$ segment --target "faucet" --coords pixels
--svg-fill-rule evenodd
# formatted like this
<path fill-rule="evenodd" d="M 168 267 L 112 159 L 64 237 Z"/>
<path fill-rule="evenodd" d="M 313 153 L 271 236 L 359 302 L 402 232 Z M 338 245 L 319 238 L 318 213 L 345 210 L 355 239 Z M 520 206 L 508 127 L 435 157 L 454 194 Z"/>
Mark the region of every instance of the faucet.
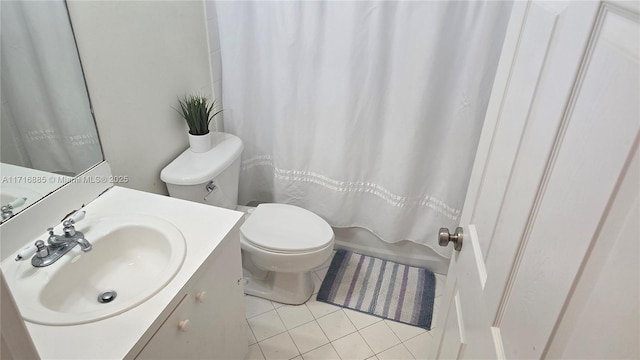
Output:
<path fill-rule="evenodd" d="M 2 217 L 2 221 L 6 220 L 12 217 L 14 214 L 12 210 L 25 204 L 25 203 L 27 199 L 26 197 L 22 197 L 16 199 L 10 203 L 1 207 L 0 211 L 2 212 L 1 217 Z"/>
<path fill-rule="evenodd" d="M 43 240 L 36 241 L 35 244 L 26 247 L 20 251 L 15 259 L 17 261 L 26 260 L 29 256 L 33 255 L 31 262 L 34 267 L 43 267 L 51 265 L 77 245 L 80 245 L 82 252 L 88 252 L 92 250 L 92 244 L 85 238 L 83 233 L 75 229 L 74 224 L 82 220 L 87 212 L 84 211 L 77 211 L 63 222 L 63 235 L 55 235 L 53 227 L 48 229 L 49 235 L 46 246 Z"/>

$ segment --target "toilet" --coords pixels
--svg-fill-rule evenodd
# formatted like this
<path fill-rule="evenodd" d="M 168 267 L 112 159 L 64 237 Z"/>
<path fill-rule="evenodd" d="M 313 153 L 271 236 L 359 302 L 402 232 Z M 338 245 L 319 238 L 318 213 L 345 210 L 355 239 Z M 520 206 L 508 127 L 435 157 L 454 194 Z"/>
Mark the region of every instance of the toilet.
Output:
<path fill-rule="evenodd" d="M 334 234 L 330 225 L 319 216 L 305 209 L 293 205 L 272 203 L 261 204 L 254 208 L 238 206 L 237 202 L 241 155 L 244 143 L 237 137 L 226 133 L 214 132 L 212 138 L 212 149 L 203 153 L 195 153 L 187 149 L 161 171 L 161 178 L 167 185 L 169 195 L 173 197 L 246 212 L 245 221 L 240 228 L 240 240 L 246 294 L 252 295 L 287 304 L 301 304 L 307 301 L 315 291 L 312 270 L 327 261 L 333 252 Z"/>

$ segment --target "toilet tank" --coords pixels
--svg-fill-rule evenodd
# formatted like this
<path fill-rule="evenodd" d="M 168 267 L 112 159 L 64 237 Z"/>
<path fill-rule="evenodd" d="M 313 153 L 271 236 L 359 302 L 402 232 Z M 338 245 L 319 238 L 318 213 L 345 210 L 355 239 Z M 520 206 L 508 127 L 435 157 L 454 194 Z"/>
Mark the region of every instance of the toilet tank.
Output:
<path fill-rule="evenodd" d="M 169 195 L 173 197 L 197 202 L 232 209 L 236 209 L 238 198 L 238 185 L 243 142 L 237 137 L 230 134 L 218 132 L 212 132 L 212 149 L 203 153 L 195 153 L 187 149 L 161 171 L 161 179 L 166 183 Z M 216 188 L 211 191 L 211 183 Z"/>

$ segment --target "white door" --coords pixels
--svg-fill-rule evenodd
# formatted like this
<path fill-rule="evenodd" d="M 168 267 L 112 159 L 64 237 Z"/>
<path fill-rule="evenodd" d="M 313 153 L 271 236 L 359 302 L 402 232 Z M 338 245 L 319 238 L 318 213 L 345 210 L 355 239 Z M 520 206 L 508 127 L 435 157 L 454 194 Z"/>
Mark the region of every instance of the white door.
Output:
<path fill-rule="evenodd" d="M 515 2 L 461 221 L 464 233 L 462 249 L 452 257 L 432 346 L 433 358 L 458 358 L 639 358 L 639 298 L 639 165 L 640 113 L 639 2 L 582 1 L 570 2 L 533 2 Z"/>

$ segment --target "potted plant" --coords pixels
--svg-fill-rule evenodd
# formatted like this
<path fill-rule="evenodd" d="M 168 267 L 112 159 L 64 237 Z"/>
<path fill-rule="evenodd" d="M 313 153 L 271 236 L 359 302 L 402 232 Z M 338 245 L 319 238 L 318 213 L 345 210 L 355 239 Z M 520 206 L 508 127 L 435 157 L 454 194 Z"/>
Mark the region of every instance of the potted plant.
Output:
<path fill-rule="evenodd" d="M 212 119 L 218 114 L 224 110 L 221 109 L 217 110 L 215 98 L 211 103 L 204 95 L 189 95 L 179 100 L 180 110 L 175 109 L 187 122 L 189 129 L 189 139 L 190 149 L 194 152 L 199 153 L 208 151 L 211 147 L 211 134 L 209 130 L 209 125 Z"/>

